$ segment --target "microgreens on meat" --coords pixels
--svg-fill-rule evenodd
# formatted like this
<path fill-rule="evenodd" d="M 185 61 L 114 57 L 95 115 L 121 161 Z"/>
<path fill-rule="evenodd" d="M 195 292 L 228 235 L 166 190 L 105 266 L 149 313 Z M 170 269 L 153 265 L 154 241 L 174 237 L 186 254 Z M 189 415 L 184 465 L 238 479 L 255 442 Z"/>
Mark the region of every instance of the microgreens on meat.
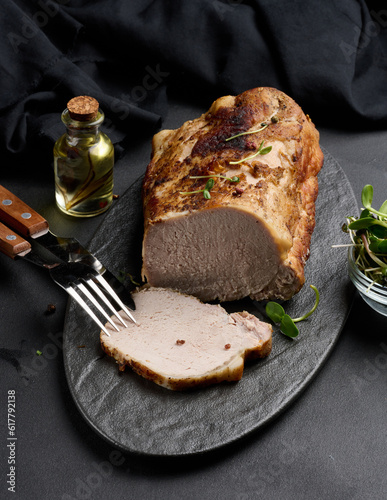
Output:
<path fill-rule="evenodd" d="M 229 164 L 236 165 L 248 160 L 252 159 L 259 155 L 263 155 L 267 154 L 272 150 L 272 146 L 263 147 L 264 141 L 262 141 L 259 147 L 257 152 L 251 156 L 237 161 L 230 161 Z M 270 123 L 261 122 L 261 128 L 252 131 L 248 131 L 242 132 L 230 137 L 225 140 L 226 142 L 242 136 L 247 135 L 258 133 L 266 129 L 270 124 Z M 276 115 L 271 117 L 271 122 L 273 124 L 278 123 L 279 119 Z"/>
<path fill-rule="evenodd" d="M 240 182 L 240 178 L 237 176 L 233 176 L 232 178 L 228 177 L 218 174 L 212 174 L 214 175 L 196 176 L 191 176 L 188 178 L 192 179 L 211 178 L 215 178 L 213 177 L 225 179 L 231 182 L 236 183 Z"/>
<path fill-rule="evenodd" d="M 375 283 L 379 284 L 383 286 L 387 286 L 387 199 L 378 210 L 372 207 L 373 197 L 373 189 L 372 185 L 365 185 L 362 191 L 361 197 L 363 209 L 359 218 L 352 217 L 348 217 L 347 222 L 343 227 L 344 231 L 349 233 L 352 241 L 350 245 L 355 247 L 355 263 L 361 272 Z M 344 245 L 334 245 L 334 247 L 339 247 Z"/>
<path fill-rule="evenodd" d="M 270 124 L 271 123 L 262 122 L 261 124 L 261 128 L 251 131 L 247 131 L 240 133 L 237 134 L 226 139 L 226 142 L 232 140 L 241 136 L 253 134 L 258 133 L 266 129 Z M 279 118 L 275 115 L 273 116 L 272 116 L 270 121 L 274 124 L 279 122 Z"/>
<path fill-rule="evenodd" d="M 187 192 L 180 192 L 181 195 L 186 195 L 199 193 L 203 193 L 204 199 L 211 199 L 210 191 L 213 187 L 215 183 L 214 178 L 222 178 L 234 183 L 240 183 L 240 178 L 236 176 L 232 177 L 233 178 L 228 177 L 218 174 L 212 174 L 214 175 L 196 176 L 190 176 L 189 179 L 201 179 L 208 178 L 207 182 L 204 189 Z"/>
<path fill-rule="evenodd" d="M 213 187 L 215 183 L 214 179 L 212 178 L 213 177 L 209 178 L 206 184 L 204 189 L 187 192 L 180 192 L 181 195 L 187 195 L 199 193 L 203 193 L 203 195 L 205 199 L 209 199 L 211 198 L 210 191 Z"/>
<path fill-rule="evenodd" d="M 248 131 L 237 134 L 226 139 L 225 138 L 226 142 L 232 140 L 241 136 L 248 135 L 260 132 L 266 129 L 269 125 L 268 123 L 261 123 L 261 128 L 258 129 L 253 131 Z"/>
<path fill-rule="evenodd" d="M 291 338 L 294 338 L 298 336 L 299 332 L 298 328 L 296 327 L 295 323 L 302 321 L 309 317 L 316 309 L 319 303 L 319 293 L 316 287 L 312 285 L 309 286 L 315 291 L 316 296 L 315 303 L 311 310 L 302 316 L 297 318 L 292 318 L 287 314 L 285 312 L 282 306 L 276 302 L 269 301 L 266 305 L 265 311 L 268 317 L 275 323 L 279 323 L 281 332 L 285 335 Z"/>
<path fill-rule="evenodd" d="M 229 163 L 233 165 L 239 164 L 247 160 L 253 159 L 254 158 L 259 155 L 265 155 L 269 153 L 272 149 L 272 146 L 268 146 L 264 148 L 263 147 L 264 141 L 262 141 L 257 152 L 254 154 L 246 158 L 236 161 L 230 161 Z"/>

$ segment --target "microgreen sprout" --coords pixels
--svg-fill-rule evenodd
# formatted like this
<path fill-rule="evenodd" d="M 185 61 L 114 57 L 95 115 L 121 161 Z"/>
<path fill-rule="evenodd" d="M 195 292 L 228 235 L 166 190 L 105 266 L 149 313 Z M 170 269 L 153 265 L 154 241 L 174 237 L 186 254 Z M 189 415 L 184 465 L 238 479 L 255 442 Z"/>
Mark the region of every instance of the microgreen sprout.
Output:
<path fill-rule="evenodd" d="M 367 185 L 363 188 L 361 196 L 362 202 L 362 203 L 365 209 L 369 210 L 369 212 L 373 213 L 378 216 L 380 216 L 384 218 L 387 218 L 387 200 L 384 202 L 379 212 L 377 209 L 372 208 L 373 194 L 373 186 L 371 185 Z M 387 228 L 387 223 L 386 226 Z"/>
<path fill-rule="evenodd" d="M 276 302 L 268 302 L 265 309 L 267 316 L 275 323 L 279 323 L 281 332 L 285 335 L 291 338 L 294 338 L 298 336 L 299 332 L 298 328 L 296 327 L 295 323 L 302 321 L 309 317 L 316 309 L 319 303 L 319 293 L 316 287 L 312 285 L 309 286 L 314 290 L 316 296 L 315 303 L 311 310 L 302 316 L 297 318 L 292 318 L 287 314 L 285 312 L 282 306 Z"/>
<path fill-rule="evenodd" d="M 351 246 L 355 247 L 355 263 L 361 272 L 375 283 L 385 286 L 387 285 L 387 199 L 378 210 L 372 207 L 373 197 L 373 187 L 370 185 L 365 185 L 362 191 L 361 198 L 363 209 L 359 218 L 349 217 L 345 228 L 350 235 L 352 243 Z"/>
<path fill-rule="evenodd" d="M 211 198 L 210 191 L 213 187 L 215 183 L 214 179 L 212 178 L 213 177 L 209 178 L 206 184 L 204 189 L 187 192 L 180 192 L 181 195 L 187 195 L 199 193 L 203 193 L 203 195 L 205 199 L 209 199 Z"/>
<path fill-rule="evenodd" d="M 264 141 L 262 141 L 257 152 L 254 154 L 246 158 L 236 161 L 230 161 L 229 163 L 233 165 L 239 164 L 243 162 L 254 158 L 259 155 L 265 155 L 269 153 L 272 150 L 272 146 L 268 146 L 264 148 L 263 147 Z"/>
<path fill-rule="evenodd" d="M 240 178 L 237 176 L 233 176 L 232 178 L 228 177 L 218 174 L 212 174 L 214 175 L 196 176 L 191 176 L 188 178 L 192 179 L 211 178 L 215 178 L 213 177 L 225 179 L 231 182 L 236 183 L 240 182 Z"/>
<path fill-rule="evenodd" d="M 261 123 L 261 128 L 258 129 L 253 131 L 248 131 L 237 134 L 226 139 L 226 142 L 232 140 L 241 136 L 248 135 L 260 132 L 264 130 L 268 127 L 269 124 L 265 123 Z"/>
<path fill-rule="evenodd" d="M 135 282 L 134 276 L 124 270 L 119 270 L 118 273 L 118 279 L 121 283 L 125 283 L 124 282 L 127 277 L 130 279 L 131 283 L 135 285 L 136 286 L 140 286 L 140 283 L 136 281 Z"/>

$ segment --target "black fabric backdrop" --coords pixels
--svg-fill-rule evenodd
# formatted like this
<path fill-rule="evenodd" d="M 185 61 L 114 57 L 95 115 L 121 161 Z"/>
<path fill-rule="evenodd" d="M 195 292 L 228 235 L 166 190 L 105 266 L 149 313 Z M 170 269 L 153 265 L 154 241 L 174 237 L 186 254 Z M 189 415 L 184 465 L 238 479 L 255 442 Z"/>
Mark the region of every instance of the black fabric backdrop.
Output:
<path fill-rule="evenodd" d="M 64 132 L 59 116 L 72 96 L 86 94 L 96 97 L 106 115 L 105 128 L 115 143 L 117 156 L 136 138 L 150 136 L 160 128 L 171 96 L 180 96 L 189 101 L 198 101 L 206 108 L 220 95 L 239 93 L 255 86 L 271 86 L 281 89 L 295 99 L 317 124 L 330 124 L 334 127 L 377 127 L 387 125 L 387 6 L 382 2 L 358 0 L 137 0 L 7 0 L 0 3 L 0 144 L 6 160 L 0 165 L 0 176 L 4 177 L 11 169 L 13 173 L 29 173 L 31 155 L 39 155 L 42 173 L 51 168 L 53 142 Z"/>

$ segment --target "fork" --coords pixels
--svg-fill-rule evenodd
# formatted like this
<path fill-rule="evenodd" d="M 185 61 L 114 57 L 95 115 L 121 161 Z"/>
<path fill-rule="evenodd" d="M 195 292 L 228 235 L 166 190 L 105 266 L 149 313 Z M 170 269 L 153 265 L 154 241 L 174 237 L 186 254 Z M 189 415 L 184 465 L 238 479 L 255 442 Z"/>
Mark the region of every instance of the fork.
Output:
<path fill-rule="evenodd" d="M 105 279 L 95 270 L 89 266 L 81 263 L 67 263 L 54 265 L 49 267 L 49 271 L 51 278 L 71 296 L 88 314 L 103 331 L 106 335 L 111 336 L 106 328 L 86 302 L 83 297 L 84 296 L 88 299 L 117 331 L 121 330 L 114 322 L 101 304 L 101 300 L 103 303 L 125 328 L 127 324 L 122 316 L 113 305 L 111 301 L 107 298 L 107 294 L 116 302 L 130 319 L 136 324 L 136 321 L 128 309 Z"/>
<path fill-rule="evenodd" d="M 110 336 L 109 332 L 85 300 L 85 296 L 118 332 L 120 329 L 107 312 L 106 308 L 112 312 L 120 324 L 127 328 L 125 320 L 113 305 L 112 300 L 121 308 L 131 321 L 137 323 L 128 309 L 105 279 L 91 266 L 78 262 L 72 262 L 66 263 L 59 259 L 53 260 L 52 254 L 36 241 L 33 242 L 33 246 L 26 240 L 0 222 L 0 251 L 14 259 L 18 257 L 24 259 L 48 270 L 53 281 L 66 291 L 90 316 L 106 335 Z"/>
<path fill-rule="evenodd" d="M 36 241 L 57 257 L 64 262 L 81 262 L 90 266 L 98 271 L 115 291 L 122 301 L 129 307 L 134 310 L 135 306 L 128 287 L 123 285 L 104 265 L 77 240 L 72 237 L 65 237 L 56 235 L 50 231 L 48 221 L 14 194 L 0 184 L 0 221 L 12 228 L 25 238 L 30 238 Z"/>

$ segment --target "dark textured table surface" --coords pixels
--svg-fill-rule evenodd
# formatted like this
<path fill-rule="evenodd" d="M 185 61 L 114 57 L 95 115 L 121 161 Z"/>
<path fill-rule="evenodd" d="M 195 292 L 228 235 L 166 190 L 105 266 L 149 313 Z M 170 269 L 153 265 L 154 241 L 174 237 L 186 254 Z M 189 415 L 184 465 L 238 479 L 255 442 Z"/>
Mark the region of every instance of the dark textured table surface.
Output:
<path fill-rule="evenodd" d="M 0 344 L 1 364 L 0 430 L 1 498 L 36 499 L 103 499 L 110 498 L 189 499 L 302 499 L 379 500 L 387 497 L 387 434 L 386 430 L 387 320 L 368 307 L 357 294 L 343 331 L 334 349 L 319 374 L 294 403 L 274 421 L 249 437 L 215 452 L 188 458 L 147 458 L 124 453 L 100 438 L 83 419 L 72 399 L 65 377 L 61 341 L 67 298 L 44 272 L 21 261 L 14 262 L 0 254 Z M 359 201 L 363 185 L 370 182 L 375 188 L 375 205 L 381 205 L 387 194 L 387 130 L 354 132 L 317 127 L 321 134 L 321 144 L 341 165 Z M 72 235 L 87 244 L 105 216 L 87 220 L 75 220 L 60 214 L 54 205 L 52 175 L 34 175 L 33 170 L 28 177 L 21 178 L 9 172 L 1 182 L 47 218 L 53 231 L 66 236 Z M 131 148 L 115 166 L 115 192 L 121 195 L 144 171 L 150 155 L 150 137 Z M 181 102 L 171 104 L 165 127 L 174 127 L 204 111 L 209 104 L 203 100 L 201 108 L 192 108 Z M 7 426 L 7 396 L 11 390 L 16 392 L 16 448 L 11 449 Z M 15 459 L 16 475 L 16 493 L 7 492 L 11 459 Z M 55 314 L 46 314 L 47 304 L 56 304 Z"/>

